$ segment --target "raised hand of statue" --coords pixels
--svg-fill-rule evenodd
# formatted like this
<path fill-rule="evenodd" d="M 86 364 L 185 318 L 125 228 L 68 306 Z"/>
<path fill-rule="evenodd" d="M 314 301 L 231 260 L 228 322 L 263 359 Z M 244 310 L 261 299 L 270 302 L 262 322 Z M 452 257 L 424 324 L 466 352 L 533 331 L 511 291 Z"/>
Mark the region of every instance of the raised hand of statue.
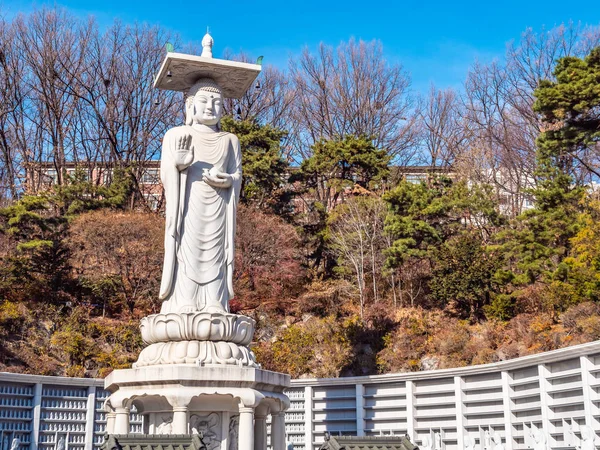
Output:
<path fill-rule="evenodd" d="M 175 158 L 175 164 L 180 171 L 186 168 L 193 162 L 194 154 L 194 146 L 190 143 L 192 143 L 192 136 L 189 134 L 185 134 L 176 138 L 176 146 L 174 158 Z"/>
<path fill-rule="evenodd" d="M 212 169 L 208 172 L 203 174 L 203 180 L 209 185 L 216 188 L 229 188 L 232 184 L 233 179 L 231 175 L 227 173 L 219 171 L 213 171 Z"/>

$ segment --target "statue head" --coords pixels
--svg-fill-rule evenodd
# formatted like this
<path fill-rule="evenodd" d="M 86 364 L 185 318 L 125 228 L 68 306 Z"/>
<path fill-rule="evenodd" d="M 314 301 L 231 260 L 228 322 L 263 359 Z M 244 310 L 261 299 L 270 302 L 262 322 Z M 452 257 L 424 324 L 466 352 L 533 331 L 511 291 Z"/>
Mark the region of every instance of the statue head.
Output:
<path fill-rule="evenodd" d="M 201 78 L 189 89 L 186 99 L 186 125 L 192 125 L 196 123 L 212 126 L 218 126 L 223 112 L 223 104 L 222 91 L 218 84 L 213 80 L 209 78 Z"/>

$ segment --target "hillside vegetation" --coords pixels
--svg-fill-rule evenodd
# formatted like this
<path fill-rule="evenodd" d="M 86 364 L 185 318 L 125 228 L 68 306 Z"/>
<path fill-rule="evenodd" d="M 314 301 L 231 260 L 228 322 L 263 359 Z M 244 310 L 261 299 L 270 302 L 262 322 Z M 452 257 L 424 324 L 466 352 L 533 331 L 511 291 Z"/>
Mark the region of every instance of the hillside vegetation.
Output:
<path fill-rule="evenodd" d="M 508 46 L 505 64 L 473 65 L 462 93 L 433 87 L 429 96 L 417 99 L 409 92 L 410 78 L 401 66 L 386 63 L 381 44 L 350 41 L 335 49 L 322 45 L 314 55 L 307 51 L 291 63 L 289 73 L 267 66 L 260 77 L 260 89 L 251 90 L 239 103 L 228 102 L 222 128 L 241 137 L 244 171 L 238 222 L 232 311 L 249 315 L 258 322 L 253 349 L 263 367 L 301 377 L 330 377 L 434 369 L 492 362 L 600 339 L 600 200 L 596 189 L 600 170 L 600 30 L 571 25 L 539 34 L 525 32 L 519 45 Z M 7 75 L 0 84 L 0 370 L 51 375 L 104 376 L 112 370 L 131 366 L 142 347 L 138 326 L 141 316 L 158 312 L 164 226 L 162 197 L 155 198 L 158 212 L 149 207 L 144 181 L 157 157 L 161 134 L 178 122 L 179 98 L 163 92 L 156 96 L 148 83 L 161 60 L 165 35 L 160 29 L 118 24 L 101 34 L 93 22 L 76 21 L 64 11 L 43 9 L 0 25 L 3 41 L 18 43 L 5 49 L 0 58 Z M 54 170 L 51 184 L 31 174 L 42 167 Z M 402 167 L 408 164 L 425 166 L 419 179 Z M 122 74 L 135 72 L 139 79 L 131 80 Z M 93 177 L 99 167 L 107 176 Z"/>

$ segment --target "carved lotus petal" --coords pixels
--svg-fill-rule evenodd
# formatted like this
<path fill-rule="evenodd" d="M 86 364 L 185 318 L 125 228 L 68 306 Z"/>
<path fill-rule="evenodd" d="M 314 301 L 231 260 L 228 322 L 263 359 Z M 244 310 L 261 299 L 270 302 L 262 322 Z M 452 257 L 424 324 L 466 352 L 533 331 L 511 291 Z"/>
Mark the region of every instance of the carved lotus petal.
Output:
<path fill-rule="evenodd" d="M 232 342 L 243 345 L 249 345 L 252 339 L 255 324 L 254 320 L 246 316 L 224 313 L 192 312 L 194 313 L 172 313 L 151 315 L 142 319 L 140 326 L 143 341 L 147 344 L 152 344 L 160 342 L 194 341 L 219 341 Z"/>
<path fill-rule="evenodd" d="M 200 342 L 196 341 L 190 341 L 188 345 L 187 346 L 187 350 L 186 354 L 192 354 L 190 355 L 199 354 L 200 348 Z"/>
<path fill-rule="evenodd" d="M 209 317 L 203 316 L 195 316 L 199 318 L 198 319 L 192 318 L 190 330 L 191 332 L 188 336 L 189 338 L 193 338 L 193 330 L 197 330 L 197 339 L 202 340 L 211 340 L 211 334 L 212 322 Z"/>
<path fill-rule="evenodd" d="M 178 364 L 228 365 L 232 365 L 254 367 L 260 367 L 257 363 L 254 355 L 247 347 L 238 345 L 232 342 L 218 341 L 220 342 L 204 341 L 179 341 L 173 342 L 155 343 L 143 349 L 134 367 L 139 367 L 153 365 Z"/>

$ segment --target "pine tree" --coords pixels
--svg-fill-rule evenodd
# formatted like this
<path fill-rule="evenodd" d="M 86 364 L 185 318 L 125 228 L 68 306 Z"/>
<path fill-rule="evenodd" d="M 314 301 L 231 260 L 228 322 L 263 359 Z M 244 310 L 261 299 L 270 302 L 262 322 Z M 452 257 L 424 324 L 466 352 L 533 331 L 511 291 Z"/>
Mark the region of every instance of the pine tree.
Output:
<path fill-rule="evenodd" d="M 554 72 L 555 80 L 541 80 L 534 94 L 536 98 L 533 108 L 543 122 L 543 130 L 537 139 L 536 168 L 536 187 L 532 192 L 535 199 L 535 208 L 527 211 L 517 218 L 514 229 L 499 235 L 507 262 L 507 270 L 498 271 L 498 279 L 510 284 L 515 298 L 523 295 L 522 289 L 537 283 L 550 287 L 567 279 L 569 267 L 564 261 L 571 251 L 572 239 L 578 232 L 580 215 L 585 192 L 579 181 L 581 172 L 590 171 L 597 175 L 587 161 L 588 157 L 600 139 L 600 48 L 595 48 L 586 58 L 566 57 L 558 60 Z M 564 309 L 559 298 L 552 306 L 556 309 Z"/>
<path fill-rule="evenodd" d="M 269 206 L 277 213 L 283 214 L 288 208 L 289 194 L 284 188 L 285 179 L 290 165 L 282 156 L 282 141 L 287 136 L 287 132 L 267 124 L 262 125 L 252 119 L 236 120 L 229 116 L 222 119 L 221 124 L 224 130 L 237 135 L 239 139 L 242 153 L 243 167 L 241 201 L 245 203 L 254 203 L 261 207 Z"/>

